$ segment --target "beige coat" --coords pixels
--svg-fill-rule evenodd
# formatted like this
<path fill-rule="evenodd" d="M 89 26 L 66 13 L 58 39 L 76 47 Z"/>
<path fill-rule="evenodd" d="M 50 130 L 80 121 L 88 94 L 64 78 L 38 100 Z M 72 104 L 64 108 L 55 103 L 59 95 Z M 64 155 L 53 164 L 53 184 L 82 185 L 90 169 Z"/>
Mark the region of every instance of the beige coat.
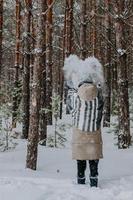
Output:
<path fill-rule="evenodd" d="M 72 158 L 78 160 L 90 160 L 99 159 L 103 157 L 102 148 L 102 142 L 101 131 L 99 130 L 94 132 L 88 133 L 90 132 L 84 132 L 76 128 L 73 128 L 72 145 Z M 83 84 L 79 89 L 78 93 L 81 99 L 87 100 L 91 100 L 95 98 L 97 95 L 97 90 L 95 86 L 91 84 Z"/>

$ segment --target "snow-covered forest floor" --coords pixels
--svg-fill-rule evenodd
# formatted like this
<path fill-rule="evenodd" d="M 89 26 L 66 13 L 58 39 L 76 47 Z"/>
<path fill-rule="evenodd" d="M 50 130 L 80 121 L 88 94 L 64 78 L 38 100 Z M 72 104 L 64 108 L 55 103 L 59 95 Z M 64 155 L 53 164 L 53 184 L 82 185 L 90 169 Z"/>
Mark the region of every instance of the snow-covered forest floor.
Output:
<path fill-rule="evenodd" d="M 104 157 L 104 159 L 100 160 L 99 169 L 99 188 L 90 188 L 89 183 L 89 170 L 86 171 L 86 175 L 87 181 L 86 185 L 76 185 L 76 161 L 71 159 L 71 130 L 69 126 L 64 134 L 67 139 L 67 141 L 64 148 L 54 148 L 39 146 L 38 163 L 38 167 L 37 171 L 33 171 L 25 168 L 26 152 L 26 140 L 17 139 L 18 144 L 15 149 L 9 151 L 1 152 L 0 155 L 0 200 L 132 200 L 133 196 L 133 146 L 125 150 L 119 150 L 115 144 L 118 140 L 114 139 L 113 129 L 103 129 Z M 66 120 L 66 116 L 64 120 L 70 122 L 70 118 L 68 115 Z M 50 133 L 53 129 L 49 129 Z"/>

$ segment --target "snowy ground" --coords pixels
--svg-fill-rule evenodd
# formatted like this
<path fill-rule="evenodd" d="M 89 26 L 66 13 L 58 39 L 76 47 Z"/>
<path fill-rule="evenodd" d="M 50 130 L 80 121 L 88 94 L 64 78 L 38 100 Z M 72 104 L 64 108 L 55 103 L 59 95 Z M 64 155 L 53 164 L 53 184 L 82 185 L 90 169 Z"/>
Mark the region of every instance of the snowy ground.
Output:
<path fill-rule="evenodd" d="M 26 141 L 22 140 L 19 140 L 19 145 L 15 148 L 17 149 L 7 152 L 0 153 L 0 200 L 132 200 L 133 198 L 133 146 L 129 149 L 125 150 L 118 150 L 114 143 L 115 143 L 113 134 L 109 134 L 105 128 L 103 135 L 104 149 L 104 159 L 100 160 L 99 171 L 99 188 L 90 188 L 89 183 L 89 171 L 90 170 L 86 171 L 87 183 L 85 186 L 79 185 L 76 184 L 76 162 L 71 159 L 71 154 L 70 141 L 66 148 L 58 149 L 39 146 L 38 170 L 34 172 L 33 170 L 25 169 L 26 147 Z M 72 134 L 69 132 L 66 133 L 70 136 Z"/>

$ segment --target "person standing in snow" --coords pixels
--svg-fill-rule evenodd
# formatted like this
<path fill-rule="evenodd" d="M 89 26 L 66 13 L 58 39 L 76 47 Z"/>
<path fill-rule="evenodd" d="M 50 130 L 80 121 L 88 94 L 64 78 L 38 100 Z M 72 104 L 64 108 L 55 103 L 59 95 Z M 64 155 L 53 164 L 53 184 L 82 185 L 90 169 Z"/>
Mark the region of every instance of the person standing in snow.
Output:
<path fill-rule="evenodd" d="M 74 87 L 69 89 L 67 99 L 67 109 L 72 115 L 73 121 L 73 125 L 72 148 L 72 158 L 77 160 L 77 184 L 85 184 L 85 173 L 87 164 L 87 160 L 89 162 L 90 174 L 90 187 L 98 187 L 98 167 L 99 159 L 103 158 L 102 147 L 101 124 L 103 108 L 104 101 L 103 100 L 102 89 L 101 85 L 99 81 L 102 73 L 99 76 L 98 72 L 97 67 L 101 66 L 99 62 L 96 58 L 93 58 L 92 66 L 90 62 L 90 67 L 95 68 L 96 72 L 95 73 L 88 69 L 88 71 L 84 76 L 79 78 L 77 82 L 78 82 L 78 87 Z M 88 76 L 86 76 L 88 72 Z M 103 81 L 103 76 L 102 79 Z M 74 78 L 73 81 L 74 83 Z"/>

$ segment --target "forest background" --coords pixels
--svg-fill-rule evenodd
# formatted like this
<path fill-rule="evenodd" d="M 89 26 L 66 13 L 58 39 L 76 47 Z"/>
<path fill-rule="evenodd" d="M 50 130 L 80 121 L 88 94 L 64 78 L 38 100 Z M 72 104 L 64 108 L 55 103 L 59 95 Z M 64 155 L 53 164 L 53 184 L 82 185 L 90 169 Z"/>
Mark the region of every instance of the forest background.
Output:
<path fill-rule="evenodd" d="M 56 148 L 58 138 L 62 141 L 66 139 L 57 132 L 58 119 L 62 117 L 66 98 L 67 90 L 63 74 L 64 61 L 69 55 L 74 54 L 78 56 L 83 60 L 89 56 L 94 56 L 99 59 L 103 66 L 105 79 L 106 90 L 104 116 L 103 123 L 104 127 L 109 127 L 111 116 L 114 115 L 117 117 L 116 124 L 116 135 L 118 148 L 122 149 L 129 148 L 132 143 L 131 131 L 132 109 L 133 66 L 133 4 L 132 0 L 90 0 L 65 0 L 26 0 L 22 1 L 18 0 L 0 0 L 0 108 L 1 146 L 3 146 L 3 140 L 5 140 L 4 145 L 4 151 L 9 148 L 10 135 L 18 124 L 22 123 L 21 138 L 28 139 L 26 165 L 26 167 L 36 171 L 38 143 L 45 146 L 47 145 L 47 127 L 54 124 L 55 130 L 54 145 Z M 3 119 L 6 126 L 3 128 Z"/>

